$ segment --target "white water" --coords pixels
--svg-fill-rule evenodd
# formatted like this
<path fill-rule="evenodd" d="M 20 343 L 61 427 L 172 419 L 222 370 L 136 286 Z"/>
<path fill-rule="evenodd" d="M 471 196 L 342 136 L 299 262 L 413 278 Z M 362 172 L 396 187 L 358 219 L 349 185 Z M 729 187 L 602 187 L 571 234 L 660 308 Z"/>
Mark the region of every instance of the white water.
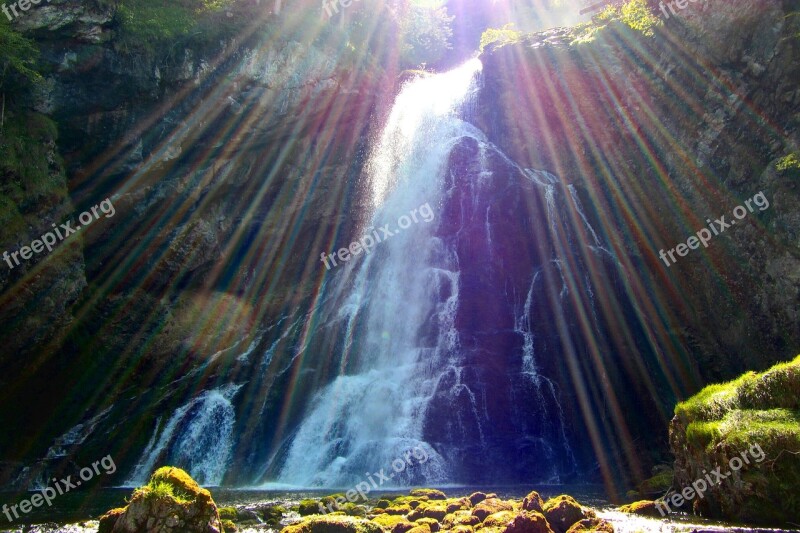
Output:
<path fill-rule="evenodd" d="M 158 466 L 163 466 L 159 461 L 172 465 L 179 465 L 188 471 L 192 477 L 204 486 L 217 486 L 222 482 L 232 450 L 232 441 L 235 412 L 231 401 L 242 385 L 227 385 L 218 389 L 206 391 L 177 409 L 161 430 L 161 417 L 156 423 L 156 427 L 138 463 L 130 474 L 124 486 L 139 486 L 147 482 L 149 477 Z"/>
<path fill-rule="evenodd" d="M 414 447 L 425 451 L 426 461 L 412 460 L 402 473 L 393 473 L 392 485 L 444 482 L 447 478 L 446 463 L 422 438 L 424 414 L 441 375 L 433 369 L 448 366 L 442 359 L 454 351 L 457 340 L 453 320 L 458 300 L 459 280 L 456 260 L 433 233 L 445 188 L 443 172 L 452 146 L 464 136 L 474 137 L 477 130 L 457 117 L 460 107 L 477 91 L 476 78 L 482 65 L 476 59 L 451 72 L 408 82 L 399 94 L 385 128 L 367 166 L 374 210 L 372 224 L 377 228 L 389 223 L 396 232 L 398 218 L 427 203 L 437 217 L 431 222 L 414 224 L 379 244 L 370 256 L 361 257 L 347 299 L 339 311 L 339 318 L 346 324 L 348 344 L 359 338 L 351 375 L 341 375 L 310 402 L 313 407 L 296 434 L 277 482 L 297 486 L 346 486 L 364 479 L 364 473 L 387 469 Z M 430 319 L 438 324 L 438 339 L 435 346 L 420 346 L 419 328 Z M 440 303 L 432 302 L 431 294 L 447 295 Z M 356 317 L 361 324 L 355 332 Z"/>

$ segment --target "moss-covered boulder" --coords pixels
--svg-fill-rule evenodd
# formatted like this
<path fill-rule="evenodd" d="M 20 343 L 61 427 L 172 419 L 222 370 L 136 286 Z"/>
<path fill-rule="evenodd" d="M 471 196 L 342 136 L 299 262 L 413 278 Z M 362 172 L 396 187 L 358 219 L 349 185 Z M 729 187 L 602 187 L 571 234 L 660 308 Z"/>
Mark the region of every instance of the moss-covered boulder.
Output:
<path fill-rule="evenodd" d="M 505 528 L 502 533 L 554 533 L 552 528 L 545 516 L 540 513 L 533 511 L 521 511 Z"/>
<path fill-rule="evenodd" d="M 800 356 L 790 362 L 777 365 L 760 374 L 750 372 L 731 382 L 708 386 L 688 400 L 677 405 L 670 429 L 670 444 L 675 457 L 675 487 L 678 492 L 666 499 L 668 509 L 673 510 L 682 504 L 705 516 L 748 523 L 784 527 L 797 523 L 798 509 L 785 503 L 794 497 L 800 484 Z M 704 497 L 689 497 L 701 491 Z"/>
<path fill-rule="evenodd" d="M 549 499 L 543 506 L 544 515 L 549 523 L 556 533 L 565 533 L 574 524 L 584 519 L 594 517 L 594 512 L 583 508 L 575 499 L 567 495 L 562 495 Z"/>
<path fill-rule="evenodd" d="M 125 508 L 112 510 L 101 517 L 99 531 L 105 533 L 206 533 L 223 530 L 219 512 L 208 490 L 202 488 L 183 470 L 171 467 L 162 467 L 154 473 L 147 485 L 135 490 L 129 504 Z"/>
<path fill-rule="evenodd" d="M 322 512 L 319 501 L 312 499 L 305 499 L 300 501 L 298 507 L 297 512 L 302 516 L 308 516 L 316 514 L 321 514 Z"/>
<path fill-rule="evenodd" d="M 405 533 L 417 525 L 400 515 L 395 515 L 383 514 L 377 516 L 372 519 L 372 522 L 378 525 L 390 533 Z"/>
<path fill-rule="evenodd" d="M 480 502 L 486 499 L 486 494 L 481 492 L 473 492 L 468 498 L 473 506 L 477 505 Z"/>
<path fill-rule="evenodd" d="M 621 506 L 618 510 L 624 513 L 646 516 L 656 517 L 663 516 L 658 510 L 656 506 L 656 502 L 647 500 L 642 500 L 630 504 Z"/>
<path fill-rule="evenodd" d="M 522 500 L 522 509 L 528 511 L 533 511 L 543 513 L 544 500 L 541 497 L 538 492 L 532 491 Z"/>
<path fill-rule="evenodd" d="M 409 493 L 409 495 L 414 497 L 421 498 L 427 497 L 427 499 L 432 500 L 444 500 L 448 498 L 445 493 L 439 490 L 434 489 L 422 488 L 412 489 Z"/>
<path fill-rule="evenodd" d="M 611 523 L 605 520 L 598 518 L 587 518 L 575 523 L 566 533 L 579 533 L 593 531 L 608 533 L 614 533 L 615 529 Z"/>
<path fill-rule="evenodd" d="M 482 521 L 486 519 L 489 515 L 502 511 L 513 511 L 513 504 L 496 498 L 487 498 L 476 505 L 472 510 L 472 514 L 477 517 Z"/>
<path fill-rule="evenodd" d="M 517 515 L 517 513 L 513 511 L 510 510 L 506 511 L 501 511 L 487 516 L 483 522 L 484 527 L 506 527 Z"/>
<path fill-rule="evenodd" d="M 430 527 L 427 523 L 422 523 L 424 524 L 419 524 L 417 525 L 413 528 L 408 531 L 408 533 L 432 533 Z"/>
<path fill-rule="evenodd" d="M 476 526 L 482 522 L 480 518 L 474 515 L 468 510 L 461 510 L 451 513 L 445 516 L 441 523 L 444 529 L 454 529 L 458 526 L 462 525 L 471 526 Z"/>
<path fill-rule="evenodd" d="M 441 528 L 439 522 L 435 519 L 426 517 L 416 520 L 415 524 L 418 525 L 428 525 L 428 526 L 432 533 L 437 533 Z"/>
<path fill-rule="evenodd" d="M 287 526 L 281 530 L 281 533 L 384 533 L 384 529 L 379 525 L 371 521 L 365 519 L 343 515 L 338 515 L 330 514 L 326 515 L 313 516 L 298 523 Z"/>

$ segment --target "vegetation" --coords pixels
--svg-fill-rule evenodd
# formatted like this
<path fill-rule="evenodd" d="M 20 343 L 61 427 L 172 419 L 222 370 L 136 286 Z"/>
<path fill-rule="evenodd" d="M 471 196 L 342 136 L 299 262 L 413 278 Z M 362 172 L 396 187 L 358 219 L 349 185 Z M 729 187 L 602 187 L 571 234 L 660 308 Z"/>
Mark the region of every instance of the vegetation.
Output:
<path fill-rule="evenodd" d="M 12 28 L 7 18 L 0 17 L 0 90 L 4 89 L 9 78 L 15 74 L 28 81 L 38 81 L 41 77 L 35 66 L 35 62 L 38 56 L 38 51 L 34 43 Z"/>
<path fill-rule="evenodd" d="M 776 165 L 776 169 L 778 172 L 795 174 L 800 173 L 800 153 L 792 153 L 779 160 Z"/>
<path fill-rule="evenodd" d="M 517 43 L 521 41 L 523 37 L 523 33 L 514 29 L 514 24 L 510 23 L 498 29 L 488 29 L 482 34 L 480 42 L 480 51 L 483 52 L 488 46 L 496 44 L 500 46 Z"/>

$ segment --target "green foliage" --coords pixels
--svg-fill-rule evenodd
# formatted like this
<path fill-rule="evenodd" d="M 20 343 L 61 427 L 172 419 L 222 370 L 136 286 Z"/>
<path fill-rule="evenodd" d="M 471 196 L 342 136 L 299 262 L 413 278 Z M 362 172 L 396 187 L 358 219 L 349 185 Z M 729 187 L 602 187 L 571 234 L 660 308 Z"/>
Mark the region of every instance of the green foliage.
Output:
<path fill-rule="evenodd" d="M 800 153 L 792 153 L 779 160 L 776 165 L 776 169 L 780 172 L 795 172 L 800 171 Z"/>
<path fill-rule="evenodd" d="M 659 17 L 655 16 L 647 4 L 647 0 L 631 0 L 623 5 L 620 9 L 621 21 L 633 29 L 641 32 L 648 37 L 654 35 L 654 28 L 662 23 Z"/>
<path fill-rule="evenodd" d="M 174 500 L 179 503 L 187 503 L 191 501 L 190 495 L 178 490 L 171 484 L 165 481 L 151 481 L 148 485 L 141 489 L 139 489 L 142 496 L 146 499 L 151 500 Z"/>
<path fill-rule="evenodd" d="M 7 76 L 11 73 L 15 73 L 28 81 L 38 81 L 41 77 L 35 67 L 35 61 L 38 56 L 38 51 L 34 43 L 20 34 L 12 28 L 7 18 L 0 16 L 0 88 L 4 87 Z"/>
<path fill-rule="evenodd" d="M 55 123 L 46 116 L 36 113 L 26 113 L 10 112 L 7 107 L 5 121 L 0 136 L 0 175 L 7 177 L 0 185 L 0 196 L 5 197 L 0 203 L 20 206 L 24 212 L 28 205 L 41 204 L 57 204 L 67 194 L 64 176 L 59 169 L 61 161 L 54 159 L 55 153 L 52 148 L 57 138 L 57 128 Z M 11 213 L 4 209 L 2 213 Z"/>
<path fill-rule="evenodd" d="M 764 446 L 787 440 L 796 445 L 800 445 L 800 355 L 792 361 L 779 364 L 760 374 L 749 372 L 730 382 L 708 386 L 688 400 L 677 405 L 675 409 L 675 415 L 688 421 L 686 437 L 689 443 L 695 446 L 710 449 L 722 441 L 732 445 L 743 446 L 749 443 L 757 442 Z"/>
<path fill-rule="evenodd" d="M 407 11 L 407 16 L 403 18 L 403 23 L 401 29 L 401 57 L 405 65 L 411 66 L 434 62 L 442 58 L 446 52 L 452 48 L 450 41 L 452 37 L 452 29 L 451 25 L 454 17 L 448 15 L 446 7 L 431 9 L 420 8 L 413 5 Z"/>
<path fill-rule="evenodd" d="M 173 44 L 181 38 L 201 33 L 201 29 L 210 30 L 202 25 L 206 17 L 223 9 L 233 3 L 233 0 L 172 0 L 168 3 L 161 0 L 118 0 L 116 16 L 120 29 L 119 42 L 122 47 L 155 51 L 163 44 Z"/>
<path fill-rule="evenodd" d="M 481 35 L 480 46 L 480 51 L 483 52 L 488 45 L 496 44 L 500 47 L 510 44 L 514 44 L 520 42 L 523 36 L 523 33 L 514 29 L 514 23 L 510 23 L 500 28 L 492 28 L 488 29 Z"/>

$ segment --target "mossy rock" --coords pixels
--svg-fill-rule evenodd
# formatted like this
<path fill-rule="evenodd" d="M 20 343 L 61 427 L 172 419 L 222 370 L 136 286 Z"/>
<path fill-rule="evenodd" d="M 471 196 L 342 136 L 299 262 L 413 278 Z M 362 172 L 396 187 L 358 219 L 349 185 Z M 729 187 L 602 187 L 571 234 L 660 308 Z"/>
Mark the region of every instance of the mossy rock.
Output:
<path fill-rule="evenodd" d="M 444 529 L 453 529 L 460 525 L 475 526 L 481 523 L 480 517 L 474 516 L 469 510 L 460 510 L 453 513 L 448 513 L 441 522 Z"/>
<path fill-rule="evenodd" d="M 441 528 L 440 524 L 436 519 L 432 518 L 425 517 L 419 519 L 414 522 L 419 525 L 427 524 L 429 527 L 432 533 L 438 532 Z"/>
<path fill-rule="evenodd" d="M 400 505 L 393 505 L 385 509 L 385 513 L 391 515 L 407 515 L 412 511 L 412 507 L 408 504 L 402 504 Z"/>
<path fill-rule="evenodd" d="M 503 533 L 553 533 L 553 529 L 551 529 L 551 525 L 543 514 L 533 511 L 522 511 L 509 523 L 503 531 Z"/>
<path fill-rule="evenodd" d="M 707 517 L 784 528 L 797 521 L 798 509 L 784 503 L 792 500 L 800 483 L 800 355 L 792 361 L 776 365 L 762 373 L 749 372 L 728 383 L 710 385 L 691 398 L 677 405 L 670 427 L 670 444 L 675 457 L 675 486 L 683 490 L 704 479 L 704 474 L 719 468 L 727 474 L 723 480 L 710 484 L 703 497 L 694 499 L 693 509 Z"/>
<path fill-rule="evenodd" d="M 103 531 L 170 531 L 178 529 L 186 533 L 205 533 L 211 530 L 222 530 L 220 515 L 209 491 L 201 487 L 183 470 L 172 467 L 164 467 L 157 470 L 151 477 L 147 485 L 135 490 L 128 505 L 123 509 L 116 509 L 102 516 L 100 523 Z"/>
<path fill-rule="evenodd" d="M 420 524 L 407 531 L 407 533 L 431 533 L 430 525 L 426 524 Z"/>
<path fill-rule="evenodd" d="M 236 508 L 231 506 L 227 507 L 219 508 L 219 512 L 221 520 L 235 520 L 238 516 L 238 512 Z"/>
<path fill-rule="evenodd" d="M 448 514 L 446 505 L 442 504 L 431 504 L 419 507 L 409 514 L 409 520 L 419 520 L 419 517 L 412 519 L 411 516 L 417 513 L 421 513 L 421 517 L 433 519 L 437 521 L 440 521 Z"/>
<path fill-rule="evenodd" d="M 549 499 L 543 506 L 544 515 L 551 526 L 556 533 L 565 533 L 574 524 L 586 518 L 593 518 L 594 512 L 584 510 L 582 506 L 572 497 L 568 495 L 562 495 Z"/>
<path fill-rule="evenodd" d="M 388 508 L 391 504 L 390 500 L 384 499 L 380 499 L 375 505 L 375 507 L 380 509 L 384 509 Z"/>
<path fill-rule="evenodd" d="M 496 498 L 487 498 L 476 505 L 472 510 L 472 514 L 478 517 L 482 522 L 490 515 L 502 511 L 513 511 L 513 504 Z"/>
<path fill-rule="evenodd" d="M 383 528 L 377 524 L 365 519 L 350 516 L 330 514 L 310 517 L 298 523 L 287 526 L 281 530 L 281 533 L 384 533 Z"/>
<path fill-rule="evenodd" d="M 672 487 L 674 475 L 673 469 L 669 468 L 662 468 L 650 478 L 642 482 L 638 487 L 639 493 L 646 496 L 649 495 L 663 495 Z"/>
<path fill-rule="evenodd" d="M 470 501 L 472 506 L 474 506 L 487 498 L 486 494 L 481 492 L 474 492 L 468 496 L 469 501 Z"/>
<path fill-rule="evenodd" d="M 619 511 L 625 513 L 646 516 L 657 517 L 662 516 L 659 512 L 654 501 L 642 500 L 630 504 L 619 507 Z"/>
<path fill-rule="evenodd" d="M 449 530 L 452 533 L 474 533 L 474 529 L 472 526 L 466 525 L 458 525 Z"/>
<path fill-rule="evenodd" d="M 222 520 L 222 526 L 225 533 L 235 533 L 239 531 L 238 527 L 236 525 L 232 520 L 229 519 L 226 519 Z"/>
<path fill-rule="evenodd" d="M 367 511 L 365 507 L 351 502 L 348 502 L 340 506 L 339 510 L 347 515 L 352 516 L 359 516 L 363 517 L 367 515 Z"/>
<path fill-rule="evenodd" d="M 573 525 L 566 533 L 578 533 L 590 531 L 594 531 L 606 533 L 614 533 L 615 529 L 611 523 L 605 520 L 598 518 L 588 518 L 580 521 Z"/>
<path fill-rule="evenodd" d="M 320 502 L 316 500 L 310 499 L 305 499 L 300 501 L 298 507 L 297 512 L 302 516 L 308 516 L 322 513 L 320 509 Z"/>
<path fill-rule="evenodd" d="M 448 498 L 445 493 L 441 491 L 436 489 L 422 488 L 417 489 L 412 489 L 409 493 L 409 495 L 414 497 L 421 498 L 426 497 L 430 500 L 444 500 Z"/>
<path fill-rule="evenodd" d="M 416 525 L 402 516 L 396 515 L 382 514 L 372 519 L 372 522 L 382 527 L 383 529 L 392 533 L 405 533 Z"/>
<path fill-rule="evenodd" d="M 99 522 L 99 526 L 98 533 L 112 533 L 112 532 L 117 521 L 120 516 L 125 513 L 126 508 L 116 508 L 110 510 L 100 517 Z"/>
<path fill-rule="evenodd" d="M 541 497 L 538 492 L 532 491 L 522 500 L 522 509 L 528 511 L 533 511 L 543 513 L 544 500 Z"/>
<path fill-rule="evenodd" d="M 490 515 L 485 518 L 483 522 L 484 527 L 505 527 L 515 518 L 517 514 L 513 511 L 509 510 L 510 511 L 501 511 Z"/>
<path fill-rule="evenodd" d="M 472 504 L 469 498 L 463 497 L 465 498 L 452 498 L 445 501 L 447 513 L 452 513 L 459 510 L 467 510 L 472 508 Z"/>

